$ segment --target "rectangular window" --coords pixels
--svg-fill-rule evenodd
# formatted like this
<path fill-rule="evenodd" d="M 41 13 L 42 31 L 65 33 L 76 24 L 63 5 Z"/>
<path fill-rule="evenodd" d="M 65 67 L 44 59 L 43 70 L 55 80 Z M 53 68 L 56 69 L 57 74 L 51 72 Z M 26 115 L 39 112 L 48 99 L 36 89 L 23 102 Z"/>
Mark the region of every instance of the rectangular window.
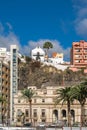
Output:
<path fill-rule="evenodd" d="M 75 60 L 76 63 L 80 63 L 80 60 Z"/>
<path fill-rule="evenodd" d="M 87 115 L 87 109 L 84 109 L 84 113 L 86 117 Z"/>
<path fill-rule="evenodd" d="M 80 58 L 80 55 L 75 55 L 76 58 Z"/>
<path fill-rule="evenodd" d="M 87 49 L 84 49 L 85 52 L 87 52 Z"/>
<path fill-rule="evenodd" d="M 47 90 L 45 90 L 44 89 L 43 94 L 47 94 Z"/>
<path fill-rule="evenodd" d="M 43 108 L 41 113 L 42 117 L 45 117 L 45 108 L 44 110 Z"/>
<path fill-rule="evenodd" d="M 37 109 L 34 109 L 33 116 L 36 117 L 37 117 Z"/>
<path fill-rule="evenodd" d="M 29 119 L 26 119 L 26 122 L 29 122 Z"/>
<path fill-rule="evenodd" d="M 36 99 L 34 99 L 34 103 L 36 103 Z"/>
<path fill-rule="evenodd" d="M 16 53 L 16 49 L 13 49 L 13 53 Z"/>
<path fill-rule="evenodd" d="M 22 112 L 21 114 L 21 109 L 18 109 L 17 112 L 17 116 L 21 116 Z"/>
<path fill-rule="evenodd" d="M 45 101 L 45 99 L 42 99 L 43 104 Z"/>
<path fill-rule="evenodd" d="M 25 112 L 25 117 L 29 117 L 29 109 L 26 109 Z"/>

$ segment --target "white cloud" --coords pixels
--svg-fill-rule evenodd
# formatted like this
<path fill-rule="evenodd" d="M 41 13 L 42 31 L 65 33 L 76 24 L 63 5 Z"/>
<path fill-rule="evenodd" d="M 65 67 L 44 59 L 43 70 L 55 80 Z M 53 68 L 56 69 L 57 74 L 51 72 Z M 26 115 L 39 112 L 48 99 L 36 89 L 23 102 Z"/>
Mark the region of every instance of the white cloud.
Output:
<path fill-rule="evenodd" d="M 84 37 L 82 38 L 87 37 L 87 30 L 86 32 L 87 28 L 87 0 L 73 0 L 73 5 L 76 16 L 76 18 L 74 22 L 76 33 L 82 36 Z"/>
<path fill-rule="evenodd" d="M 72 0 L 73 4 L 75 5 L 82 6 L 86 6 L 87 2 L 87 0 Z"/>
<path fill-rule="evenodd" d="M 23 46 L 21 44 L 18 38 L 15 34 L 13 34 L 15 33 L 10 30 L 12 27 L 10 24 L 7 24 L 11 26 L 11 28 L 9 26 L 9 30 L 7 34 L 5 33 L 4 29 L 5 29 L 3 25 L 1 23 L 0 25 L 0 47 L 4 47 L 8 49 L 9 50 L 10 49 L 10 45 L 15 44 L 19 47 L 19 51 L 23 54 L 30 55 L 31 50 L 35 48 L 37 46 L 41 46 L 39 47 L 43 48 L 43 44 L 47 41 L 50 41 L 53 45 L 53 49 L 50 49 L 49 52 L 50 56 L 52 53 L 53 52 L 65 53 L 64 54 L 65 59 L 68 59 L 69 61 L 70 53 L 70 48 L 65 49 L 61 46 L 60 42 L 56 40 L 42 39 L 41 39 L 37 41 L 28 41 L 28 44 Z"/>
<path fill-rule="evenodd" d="M 86 35 L 87 37 L 87 18 L 80 20 L 76 27 L 76 30 L 79 35 L 85 36 Z"/>
<path fill-rule="evenodd" d="M 4 27 L 1 23 L 0 25 L 0 47 L 5 47 L 9 50 L 10 49 L 10 45 L 14 44 L 18 45 L 21 50 L 21 45 L 17 36 L 12 32 L 10 31 L 7 35 L 4 31 Z"/>
<path fill-rule="evenodd" d="M 87 17 L 87 8 L 81 8 L 79 9 L 77 14 L 79 19 L 81 19 Z"/>

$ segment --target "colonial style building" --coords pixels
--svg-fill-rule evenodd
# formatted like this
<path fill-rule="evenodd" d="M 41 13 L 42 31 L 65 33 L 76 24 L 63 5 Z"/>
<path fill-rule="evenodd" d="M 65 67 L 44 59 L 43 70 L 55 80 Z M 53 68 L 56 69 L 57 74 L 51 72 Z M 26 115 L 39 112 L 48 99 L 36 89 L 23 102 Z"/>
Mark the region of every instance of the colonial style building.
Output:
<path fill-rule="evenodd" d="M 60 87 L 56 86 L 48 86 L 45 88 L 38 89 L 34 86 L 30 86 L 32 87 L 28 87 L 32 89 L 36 92 L 37 96 L 37 98 L 33 98 L 32 101 L 32 119 L 33 125 L 37 125 L 38 122 L 44 122 L 48 124 L 55 122 L 58 120 L 64 120 L 62 121 L 67 122 L 67 105 L 65 104 L 63 105 L 60 103 L 56 106 L 54 102 L 54 98 L 56 97 L 56 90 L 61 87 L 59 86 Z M 30 122 L 30 116 L 29 109 L 30 109 L 28 101 L 23 98 L 22 99 L 21 91 L 17 91 L 19 92 L 14 96 L 14 116 L 16 124 L 25 123 Z M 80 122 L 81 112 L 80 106 L 79 102 L 75 101 L 71 107 L 71 121 L 72 123 L 76 122 Z M 85 109 L 85 116 L 87 119 L 87 104 L 86 102 Z M 24 116 L 24 121 L 23 118 L 23 114 Z"/>

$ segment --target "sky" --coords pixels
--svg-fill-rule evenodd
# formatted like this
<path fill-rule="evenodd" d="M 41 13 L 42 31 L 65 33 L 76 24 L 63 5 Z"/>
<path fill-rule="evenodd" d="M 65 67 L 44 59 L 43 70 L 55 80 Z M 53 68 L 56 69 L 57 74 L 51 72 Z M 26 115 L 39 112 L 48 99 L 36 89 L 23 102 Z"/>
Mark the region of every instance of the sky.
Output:
<path fill-rule="evenodd" d="M 64 59 L 69 62 L 70 56 L 70 49 L 72 45 L 72 42 L 83 40 L 87 41 L 87 0 L 0 0 L 0 47 L 5 47 L 9 50 L 11 44 L 16 44 L 19 46 L 19 50 L 22 54 L 29 55 L 30 55 L 31 50 L 37 46 L 38 45 L 43 48 L 43 44 L 47 41 L 50 41 L 53 45 L 53 49 L 49 49 L 51 55 L 52 53 L 53 52 L 64 53 Z"/>

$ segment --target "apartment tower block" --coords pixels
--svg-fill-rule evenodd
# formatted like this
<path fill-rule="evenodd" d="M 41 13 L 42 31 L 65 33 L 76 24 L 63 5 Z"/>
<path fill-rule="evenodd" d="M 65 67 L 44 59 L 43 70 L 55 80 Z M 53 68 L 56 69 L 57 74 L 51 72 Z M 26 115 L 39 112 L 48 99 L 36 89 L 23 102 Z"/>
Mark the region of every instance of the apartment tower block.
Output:
<path fill-rule="evenodd" d="M 11 52 L 10 65 L 10 124 L 14 123 L 15 122 L 14 115 L 14 96 L 17 92 L 18 86 L 18 47 L 15 45 L 11 45 L 10 52 Z"/>
<path fill-rule="evenodd" d="M 73 65 L 78 68 L 82 68 L 87 66 L 87 42 L 82 40 L 78 42 L 74 42 L 72 43 L 71 54 L 71 59 L 70 57 L 71 61 L 71 65 Z"/>

